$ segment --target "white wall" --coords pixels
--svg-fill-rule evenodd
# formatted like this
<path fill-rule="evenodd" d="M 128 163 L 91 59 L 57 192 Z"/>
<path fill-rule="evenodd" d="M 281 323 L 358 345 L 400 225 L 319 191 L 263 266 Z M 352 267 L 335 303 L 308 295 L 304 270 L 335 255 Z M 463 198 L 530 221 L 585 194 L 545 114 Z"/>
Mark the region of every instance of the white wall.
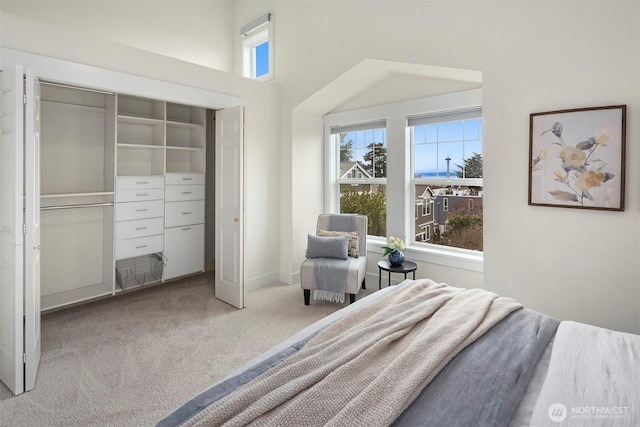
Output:
<path fill-rule="evenodd" d="M 370 58 L 478 70 L 483 74 L 485 134 L 485 246 L 484 287 L 517 298 L 528 306 L 563 319 L 573 319 L 622 330 L 640 333 L 639 208 L 637 185 L 640 176 L 632 161 L 637 157 L 639 86 L 639 4 L 635 2 L 544 2 L 540 1 L 404 2 L 296 2 L 278 1 L 274 2 L 238 2 L 235 18 L 241 22 L 261 13 L 269 3 L 276 18 L 276 81 L 282 88 L 282 150 L 291 152 L 291 163 L 283 164 L 283 182 L 304 181 L 309 189 L 322 186 L 321 160 L 307 157 L 312 144 L 320 144 L 321 138 L 299 138 L 296 107 L 363 59 Z M 622 213 L 527 206 L 528 125 L 529 113 L 559 109 L 616 104 L 628 104 L 627 145 L 627 209 Z M 308 197 L 286 199 L 282 203 L 283 246 L 298 251 L 318 211 L 318 202 L 309 203 Z M 284 254 L 281 264 L 284 276 L 296 274 L 296 254 Z M 322 197 L 316 189 L 313 197 Z"/>
<path fill-rule="evenodd" d="M 234 32 L 232 26 L 232 3 L 228 1 L 192 1 L 188 0 L 172 1 L 100 1 L 58 0 L 54 1 L 22 0 L 1 0 L 0 11 L 72 30 L 80 37 L 84 35 L 121 44 L 223 71 L 232 72 L 233 66 L 232 48 Z M 43 43 L 49 42 L 44 38 Z"/>
<path fill-rule="evenodd" d="M 268 209 L 247 223 L 247 235 L 252 237 L 246 264 L 258 263 L 248 276 L 259 283 L 279 273 L 290 281 L 299 268 L 293 261 L 304 245 L 305 238 L 322 206 L 322 159 L 308 156 L 321 151 L 322 129 L 315 129 L 319 120 L 298 106 L 366 58 L 482 71 L 483 81 L 485 132 L 485 246 L 484 287 L 517 298 L 528 306 L 563 319 L 569 318 L 627 331 L 640 332 L 640 284 L 639 173 L 633 160 L 638 158 L 638 118 L 640 78 L 640 3 L 629 1 L 450 1 L 446 2 L 388 1 L 304 1 L 233 1 L 230 16 L 214 23 L 232 22 L 233 53 L 226 60 L 238 69 L 239 41 L 234 29 L 269 10 L 275 14 L 275 80 L 270 85 L 251 85 L 221 73 L 114 45 L 106 45 L 41 26 L 33 32 L 21 33 L 20 25 L 8 29 L 3 20 L 1 38 L 3 46 L 10 38 L 10 46 L 138 74 L 246 96 L 249 115 L 259 116 L 255 123 L 248 120 L 249 210 L 268 200 Z M 627 103 L 627 211 L 620 213 L 527 206 L 528 119 L 531 112 Z M 143 36 L 155 20 L 145 20 L 144 25 L 127 24 L 126 43 Z M 228 52 L 228 44 L 223 36 L 210 44 L 215 52 Z M 435 265 L 426 274 L 443 274 L 438 280 L 447 281 L 454 276 Z M 159 51 L 164 42 L 145 39 L 147 51 Z M 347 104 L 358 95 L 345 90 L 346 99 L 325 111 Z M 78 24 L 59 16 L 53 22 L 71 27 Z M 172 31 L 169 41 L 181 30 L 167 24 Z M 126 2 L 108 2 L 113 8 Z M 304 188 L 313 188 L 308 194 L 300 195 Z M 0 7 L 4 10 L 10 2 L 3 1 Z M 73 19 L 91 19 L 84 14 Z M 271 101 L 279 94 L 279 105 Z M 196 37 L 206 38 L 201 29 Z"/>

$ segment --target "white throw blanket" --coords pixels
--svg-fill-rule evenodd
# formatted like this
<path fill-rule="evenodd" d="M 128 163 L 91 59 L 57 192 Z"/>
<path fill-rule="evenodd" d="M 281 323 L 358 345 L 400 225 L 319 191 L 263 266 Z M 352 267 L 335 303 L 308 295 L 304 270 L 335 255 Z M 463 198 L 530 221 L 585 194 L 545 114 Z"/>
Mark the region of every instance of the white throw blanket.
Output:
<path fill-rule="evenodd" d="M 251 382 L 211 405 L 186 422 L 184 426 L 233 425 L 296 425 L 313 426 L 388 425 L 411 403 L 420 392 L 453 357 L 511 312 L 522 307 L 516 302 L 479 289 L 468 290 L 451 287 L 428 280 L 419 280 L 345 317 L 322 331 L 298 352 Z"/>
<path fill-rule="evenodd" d="M 563 321 L 559 326 L 555 338 L 547 376 L 535 407 L 531 422 L 531 426 L 640 426 L 640 336 L 608 330 L 585 324 L 568 321 Z"/>

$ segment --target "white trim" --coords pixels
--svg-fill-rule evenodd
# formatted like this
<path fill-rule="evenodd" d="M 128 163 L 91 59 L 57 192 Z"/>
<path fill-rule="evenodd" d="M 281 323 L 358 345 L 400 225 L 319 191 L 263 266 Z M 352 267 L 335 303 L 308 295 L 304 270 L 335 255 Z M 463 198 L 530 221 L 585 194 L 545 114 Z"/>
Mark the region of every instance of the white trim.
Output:
<path fill-rule="evenodd" d="M 254 31 L 246 35 L 242 42 L 242 74 L 244 77 L 254 79 L 258 81 L 267 81 L 274 78 L 274 54 L 273 15 L 269 14 L 272 19 L 262 25 Z M 268 41 L 268 72 L 262 76 L 256 77 L 256 67 L 255 48 Z"/>
<path fill-rule="evenodd" d="M 16 64 L 28 65 L 34 68 L 38 77 L 48 81 L 94 89 L 152 98 L 157 98 L 160 92 L 165 101 L 218 109 L 242 105 L 242 98 L 206 90 L 110 70 L 63 60 L 0 47 L 0 70 Z"/>
<path fill-rule="evenodd" d="M 274 272 L 269 274 L 250 280 L 245 283 L 246 289 L 248 291 L 253 290 L 270 285 L 274 283 L 282 282 L 280 272 Z"/>
<path fill-rule="evenodd" d="M 407 259 L 411 259 L 412 261 L 436 264 L 468 270 L 483 273 L 483 253 L 481 252 L 430 244 L 422 243 L 426 247 L 410 246 L 406 247 L 403 251 Z M 386 241 L 369 237 L 367 240 L 367 253 L 378 253 L 382 256 L 385 252 L 381 247 L 386 245 Z"/>

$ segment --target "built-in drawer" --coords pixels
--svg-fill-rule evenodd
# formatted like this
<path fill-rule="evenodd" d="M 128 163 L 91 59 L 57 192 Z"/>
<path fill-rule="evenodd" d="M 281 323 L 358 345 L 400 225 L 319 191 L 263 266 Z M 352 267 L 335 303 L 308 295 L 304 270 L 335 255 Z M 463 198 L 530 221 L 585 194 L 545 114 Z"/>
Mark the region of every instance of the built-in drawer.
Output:
<path fill-rule="evenodd" d="M 163 252 L 164 248 L 164 235 L 156 235 L 132 239 L 120 240 L 115 241 L 115 257 L 117 260 L 155 253 L 158 252 Z"/>
<path fill-rule="evenodd" d="M 116 212 L 115 219 L 117 221 L 125 221 L 149 218 L 162 217 L 164 212 L 164 200 L 154 200 L 152 201 L 135 202 L 115 203 Z"/>
<path fill-rule="evenodd" d="M 161 216 L 160 218 L 156 218 L 128 221 L 120 221 L 115 223 L 115 239 L 120 240 L 136 238 L 161 234 L 164 234 L 164 220 Z"/>
<path fill-rule="evenodd" d="M 200 173 L 167 173 L 165 176 L 165 181 L 167 185 L 178 185 L 185 184 L 189 185 L 198 184 L 205 184 L 205 178 L 204 174 Z"/>
<path fill-rule="evenodd" d="M 134 190 L 154 188 L 164 188 L 164 177 L 161 175 L 154 175 L 152 176 L 120 176 L 116 177 L 116 192 L 119 190 L 125 190 L 129 189 Z"/>
<path fill-rule="evenodd" d="M 148 189 L 122 190 L 116 191 L 116 202 L 130 202 L 152 200 L 164 200 L 164 188 L 150 188 Z"/>
<path fill-rule="evenodd" d="M 167 185 L 166 190 L 165 201 L 169 202 L 174 201 L 205 200 L 205 185 Z"/>
<path fill-rule="evenodd" d="M 164 253 L 166 257 L 165 279 L 173 278 L 204 271 L 204 224 L 197 225 L 178 227 L 165 230 L 165 236 L 167 247 Z"/>
<path fill-rule="evenodd" d="M 204 223 L 204 200 L 197 201 L 169 202 L 165 202 L 165 228 L 189 225 L 194 224 Z"/>

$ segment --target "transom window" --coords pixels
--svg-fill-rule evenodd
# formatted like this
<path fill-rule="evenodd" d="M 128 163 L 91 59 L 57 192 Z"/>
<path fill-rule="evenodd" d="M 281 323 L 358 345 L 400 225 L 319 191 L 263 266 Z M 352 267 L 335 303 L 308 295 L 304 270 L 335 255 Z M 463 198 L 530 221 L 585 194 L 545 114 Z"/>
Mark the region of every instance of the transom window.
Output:
<path fill-rule="evenodd" d="M 244 77 L 260 80 L 268 80 L 273 78 L 273 14 L 267 13 L 242 27 L 241 32 L 242 43 L 243 73 Z"/>

